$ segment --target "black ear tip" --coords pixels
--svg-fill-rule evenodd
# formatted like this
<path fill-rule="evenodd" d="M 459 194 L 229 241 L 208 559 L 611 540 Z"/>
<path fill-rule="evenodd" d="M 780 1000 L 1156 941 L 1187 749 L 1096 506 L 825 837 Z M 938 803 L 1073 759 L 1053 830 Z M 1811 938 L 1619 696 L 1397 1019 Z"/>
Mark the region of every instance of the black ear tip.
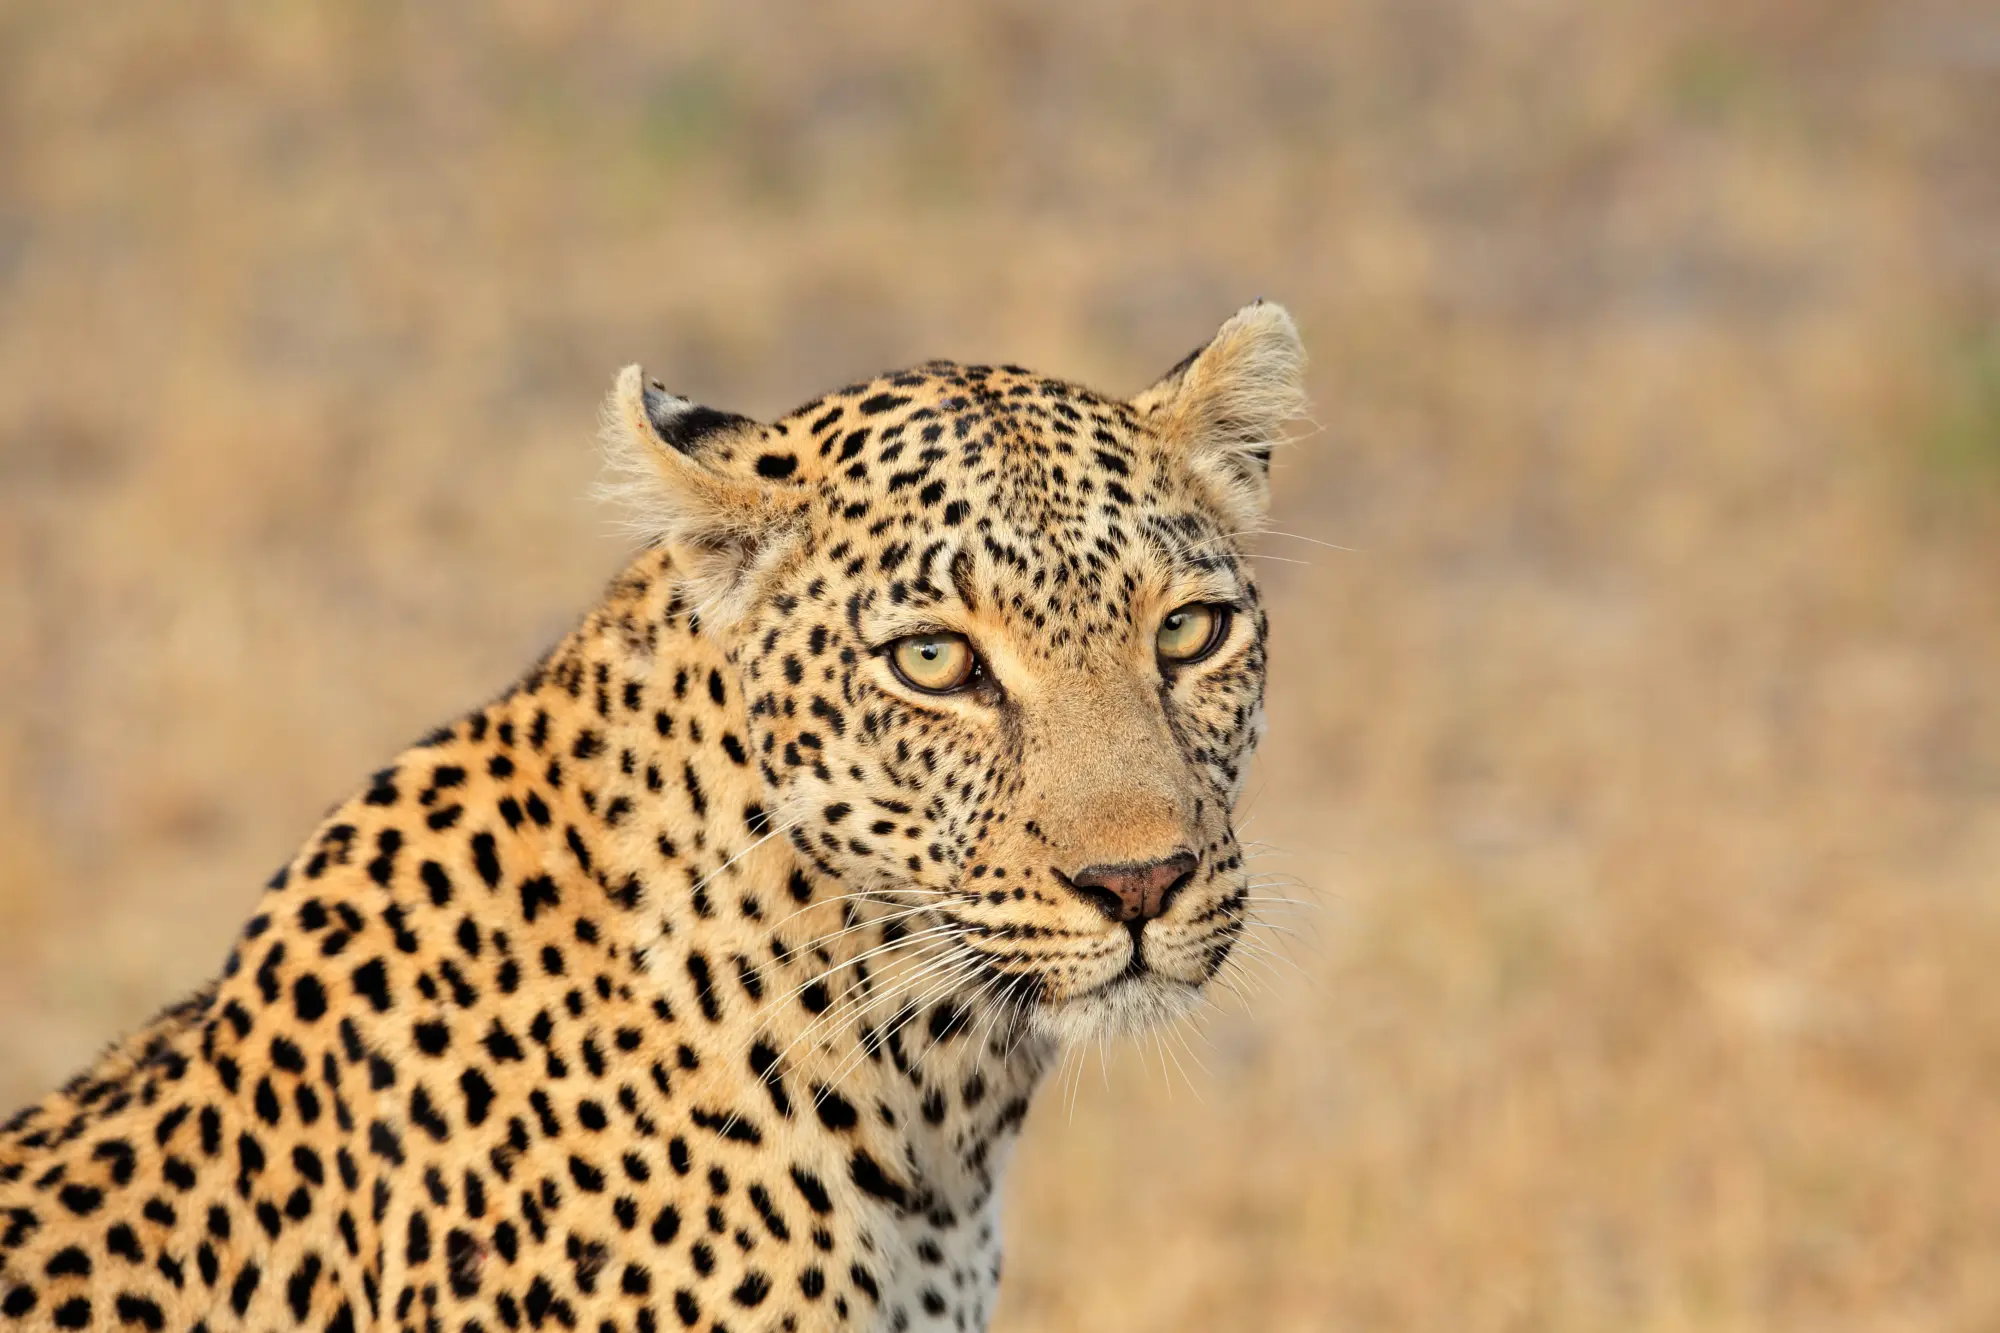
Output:
<path fill-rule="evenodd" d="M 695 408 L 694 404 L 667 391 L 658 379 L 648 379 L 644 384 L 642 396 L 645 415 L 654 429 L 670 441 L 677 429 L 679 420 Z"/>
<path fill-rule="evenodd" d="M 685 399 L 669 398 L 673 406 L 665 416 L 656 415 L 649 409 L 649 418 L 663 441 L 681 453 L 693 453 L 709 437 L 755 425 L 749 418 L 690 403 Z"/>

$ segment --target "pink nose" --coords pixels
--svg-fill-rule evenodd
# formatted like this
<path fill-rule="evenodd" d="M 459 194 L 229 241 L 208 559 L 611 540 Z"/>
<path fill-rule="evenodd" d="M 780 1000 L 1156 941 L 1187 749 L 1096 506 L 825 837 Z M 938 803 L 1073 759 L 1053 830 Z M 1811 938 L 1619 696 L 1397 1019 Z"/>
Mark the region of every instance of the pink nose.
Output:
<path fill-rule="evenodd" d="M 1073 888 L 1114 922 L 1128 923 L 1149 921 L 1163 915 L 1198 863 L 1194 855 L 1185 851 L 1151 863 L 1090 866 L 1068 878 Z"/>

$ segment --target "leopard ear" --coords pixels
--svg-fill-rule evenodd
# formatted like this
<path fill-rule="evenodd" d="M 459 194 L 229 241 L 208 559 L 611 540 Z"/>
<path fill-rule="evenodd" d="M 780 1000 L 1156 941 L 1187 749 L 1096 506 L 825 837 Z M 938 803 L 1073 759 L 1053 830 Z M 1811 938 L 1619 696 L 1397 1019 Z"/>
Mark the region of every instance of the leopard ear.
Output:
<path fill-rule="evenodd" d="M 1283 306 L 1259 300 L 1233 314 L 1209 340 L 1131 402 L 1157 435 L 1182 454 L 1210 486 L 1229 519 L 1243 529 L 1259 527 L 1268 509 L 1270 452 L 1282 439 L 1281 428 L 1306 413 L 1304 382 L 1305 353 L 1294 322 Z"/>
<path fill-rule="evenodd" d="M 783 560 L 803 514 L 803 493 L 770 484 L 772 454 L 758 453 L 768 428 L 748 418 L 703 407 L 671 394 L 634 364 L 620 372 L 604 409 L 601 434 L 606 472 L 596 494 L 624 510 L 626 526 L 647 542 L 667 549 L 703 622 L 718 627 L 737 621 L 750 608 L 761 574 Z"/>

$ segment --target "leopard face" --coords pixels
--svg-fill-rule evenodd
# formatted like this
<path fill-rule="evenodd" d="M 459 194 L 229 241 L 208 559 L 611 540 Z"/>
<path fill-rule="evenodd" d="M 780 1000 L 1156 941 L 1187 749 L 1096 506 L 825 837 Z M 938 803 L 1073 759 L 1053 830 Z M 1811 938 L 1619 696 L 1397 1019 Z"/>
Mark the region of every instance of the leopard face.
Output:
<path fill-rule="evenodd" d="M 1278 306 L 1249 306 L 1150 390 L 1126 402 L 1016 369 L 934 363 L 828 395 L 769 425 L 692 406 L 627 370 L 607 412 L 607 435 L 636 515 L 689 572 L 684 595 L 736 664 L 748 705 L 750 754 L 765 784 L 770 832 L 859 899 L 898 915 L 932 989 L 1012 1012 L 1043 1034 L 1074 1042 L 1142 1028 L 1192 1008 L 1244 930 L 1250 889 L 1231 816 L 1262 724 L 1267 621 L 1243 547 L 1264 518 L 1270 450 L 1279 426 L 1299 413 L 1301 356 L 1291 321 Z"/>

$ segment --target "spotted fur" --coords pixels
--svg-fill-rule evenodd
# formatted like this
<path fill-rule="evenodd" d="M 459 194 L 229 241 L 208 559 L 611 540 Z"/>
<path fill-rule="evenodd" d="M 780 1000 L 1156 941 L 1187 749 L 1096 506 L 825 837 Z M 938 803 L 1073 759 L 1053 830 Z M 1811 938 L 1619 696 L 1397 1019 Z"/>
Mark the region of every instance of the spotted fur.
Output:
<path fill-rule="evenodd" d="M 57 1329 L 786 1330 L 984 1328 L 999 1279 L 999 1184 L 1032 1093 L 1061 1044 L 1141 1028 L 1192 1007 L 1245 926 L 1249 888 L 1229 815 L 1261 723 L 1266 623 L 1241 542 L 1262 516 L 1270 441 L 1298 408 L 1299 344 L 1283 310 L 1259 303 L 1153 388 L 1127 403 L 1018 369 L 933 363 L 820 398 L 770 425 L 693 406 L 627 370 L 606 411 L 613 493 L 649 543 L 577 629 L 508 693 L 411 747 L 329 816 L 272 882 L 214 984 L 159 1016 L 0 1132 L 0 1322 Z M 967 635 L 991 670 L 961 694 L 923 696 L 898 680 L 879 650 L 898 635 L 943 629 Z M 1119 922 L 1074 881 L 1082 866 L 1154 862 L 1176 851 L 1194 859 L 1157 920 Z M 1166 667 L 1152 649 L 1161 616 L 1190 601 L 1234 606 L 1228 638 L 1203 662 Z"/>

